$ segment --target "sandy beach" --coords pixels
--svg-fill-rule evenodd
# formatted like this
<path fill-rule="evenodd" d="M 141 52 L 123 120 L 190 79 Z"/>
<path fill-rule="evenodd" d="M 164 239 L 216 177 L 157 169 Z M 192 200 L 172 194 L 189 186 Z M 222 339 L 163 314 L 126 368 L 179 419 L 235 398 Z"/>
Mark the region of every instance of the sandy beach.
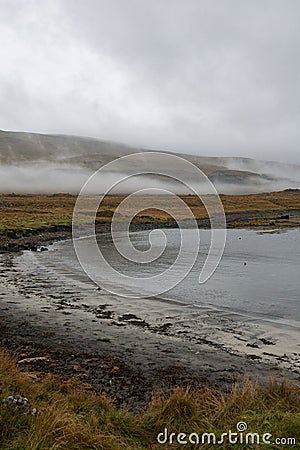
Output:
<path fill-rule="evenodd" d="M 73 376 L 91 385 L 96 390 L 112 394 L 120 405 L 124 403 L 135 408 L 145 405 L 155 389 L 167 390 L 178 384 L 190 384 L 194 386 L 210 385 L 226 389 L 246 375 L 263 382 L 274 376 L 279 378 L 284 377 L 300 385 L 300 365 L 299 328 L 290 321 L 286 325 L 272 321 L 260 321 L 224 310 L 208 307 L 197 307 L 169 299 L 133 299 L 117 297 L 102 290 L 91 282 L 83 272 L 74 274 L 72 270 L 58 268 L 56 261 L 59 251 L 59 243 L 48 247 L 49 251 L 35 253 L 29 251 L 13 254 L 7 253 L 1 255 L 0 289 L 1 345 L 12 351 L 19 361 L 22 369 L 58 373 L 66 380 Z"/>

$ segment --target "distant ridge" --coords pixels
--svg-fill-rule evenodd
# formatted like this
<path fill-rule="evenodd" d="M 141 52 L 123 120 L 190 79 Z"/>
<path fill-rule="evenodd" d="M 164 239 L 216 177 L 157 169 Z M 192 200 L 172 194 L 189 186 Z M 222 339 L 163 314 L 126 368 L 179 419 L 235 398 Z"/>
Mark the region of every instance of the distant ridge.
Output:
<path fill-rule="evenodd" d="M 34 133 L 5 131 L 0 130 L 0 166 L 29 167 L 41 166 L 59 169 L 63 168 L 93 171 L 113 160 L 130 153 L 149 151 L 142 148 L 133 147 L 119 143 L 105 141 L 93 138 L 67 135 L 54 135 Z M 232 157 L 217 157 L 199 156 L 175 153 L 176 155 L 184 157 L 202 170 L 216 185 L 225 186 L 223 191 L 230 190 L 230 185 L 240 187 L 241 192 L 251 192 L 251 186 L 256 189 L 252 192 L 268 191 L 272 183 L 276 184 L 281 183 L 280 187 L 276 185 L 274 190 L 289 188 L 298 188 L 300 184 L 300 166 L 285 164 L 269 161 L 260 161 L 248 158 Z"/>

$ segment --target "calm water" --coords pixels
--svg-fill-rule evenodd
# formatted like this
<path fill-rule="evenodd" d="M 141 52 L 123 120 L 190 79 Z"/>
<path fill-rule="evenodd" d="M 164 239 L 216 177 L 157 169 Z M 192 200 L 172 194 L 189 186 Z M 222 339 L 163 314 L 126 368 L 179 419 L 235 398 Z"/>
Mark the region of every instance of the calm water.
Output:
<path fill-rule="evenodd" d="M 300 252 L 300 237 L 299 228 L 281 233 L 260 233 L 250 230 L 228 230 L 227 239 L 224 255 L 218 268 L 211 278 L 203 285 L 198 284 L 198 278 L 210 240 L 210 230 L 201 230 L 201 249 L 197 262 L 188 276 L 177 286 L 162 296 L 197 305 L 209 305 L 220 308 L 248 314 L 252 316 L 264 317 L 272 319 L 282 318 L 300 322 L 300 274 L 299 270 Z M 152 276 L 168 268 L 176 258 L 178 252 L 179 230 L 165 230 L 168 239 L 168 243 L 165 253 L 152 264 L 141 264 L 131 263 L 117 253 L 109 236 L 100 235 L 99 240 L 102 252 L 115 269 L 132 276 L 139 277 Z M 78 270 L 78 265 L 74 257 L 70 241 L 58 245 L 60 257 L 68 266 Z M 132 233 L 131 238 L 133 245 L 140 250 L 148 249 L 148 231 Z M 100 267 L 103 278 L 108 283 L 114 284 L 115 280 L 110 279 L 104 267 Z M 86 239 L 86 251 L 89 252 L 90 241 Z"/>

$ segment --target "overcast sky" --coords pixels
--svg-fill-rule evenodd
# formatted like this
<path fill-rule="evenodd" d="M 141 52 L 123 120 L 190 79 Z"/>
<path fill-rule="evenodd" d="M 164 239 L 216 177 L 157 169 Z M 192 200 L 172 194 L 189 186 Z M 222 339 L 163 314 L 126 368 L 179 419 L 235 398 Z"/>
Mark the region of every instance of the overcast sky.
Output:
<path fill-rule="evenodd" d="M 203 155 L 243 156 L 300 163 L 300 0 L 155 0 L 0 0 L 0 129 L 83 135 L 118 141 L 148 148 L 165 149 Z"/>

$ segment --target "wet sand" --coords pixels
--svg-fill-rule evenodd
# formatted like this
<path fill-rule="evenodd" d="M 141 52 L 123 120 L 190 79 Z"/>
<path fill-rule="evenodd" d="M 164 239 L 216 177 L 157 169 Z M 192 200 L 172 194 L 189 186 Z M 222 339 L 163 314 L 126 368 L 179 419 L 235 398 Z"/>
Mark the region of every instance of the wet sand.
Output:
<path fill-rule="evenodd" d="M 210 385 L 227 389 L 232 384 L 246 375 L 264 382 L 271 376 L 284 377 L 300 385 L 300 359 L 299 330 L 290 322 L 286 325 L 273 322 L 260 322 L 235 314 L 206 307 L 187 306 L 172 300 L 146 299 L 136 300 L 117 297 L 101 290 L 90 281 L 84 273 L 78 273 L 74 282 L 74 271 L 55 267 L 54 252 L 49 251 L 37 256 L 32 251 L 13 255 L 9 253 L 0 256 L 0 290 L 1 346 L 10 350 L 21 361 L 20 365 L 23 369 L 57 373 L 66 381 L 75 376 L 97 390 L 107 392 L 115 397 L 118 405 L 127 404 L 134 408 L 145 406 L 155 389 L 168 389 L 175 385 L 189 384 L 196 386 Z M 41 356 L 47 359 L 25 360 Z"/>

